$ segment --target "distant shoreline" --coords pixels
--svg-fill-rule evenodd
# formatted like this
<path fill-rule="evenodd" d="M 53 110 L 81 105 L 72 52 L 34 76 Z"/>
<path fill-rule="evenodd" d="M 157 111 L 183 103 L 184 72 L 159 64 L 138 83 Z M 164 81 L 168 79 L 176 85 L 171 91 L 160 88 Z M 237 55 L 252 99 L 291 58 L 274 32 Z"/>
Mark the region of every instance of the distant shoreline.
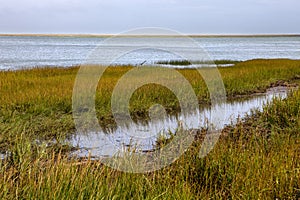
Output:
<path fill-rule="evenodd" d="M 149 35 L 145 34 L 141 35 L 128 35 L 108 34 L 10 34 L 0 33 L 0 36 L 9 36 L 13 37 L 14 36 L 18 37 L 22 36 L 27 37 L 96 37 L 94 38 L 101 37 L 112 37 L 116 36 L 121 37 L 184 37 L 186 36 L 191 37 L 208 38 L 212 37 L 216 38 L 221 37 L 219 38 L 225 37 L 223 38 L 234 37 L 248 37 L 246 38 L 253 37 L 300 37 L 300 34 L 227 34 L 229 35 L 223 34 L 210 34 L 204 35 L 198 34 L 200 35 L 195 34 L 177 35 Z"/>

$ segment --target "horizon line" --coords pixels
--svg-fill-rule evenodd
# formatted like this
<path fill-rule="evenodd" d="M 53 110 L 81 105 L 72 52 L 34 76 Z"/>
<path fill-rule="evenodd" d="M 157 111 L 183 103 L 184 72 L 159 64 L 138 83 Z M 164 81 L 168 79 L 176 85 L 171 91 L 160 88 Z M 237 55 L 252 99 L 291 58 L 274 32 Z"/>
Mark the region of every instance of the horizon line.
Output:
<path fill-rule="evenodd" d="M 122 37 L 182 37 L 186 36 L 191 37 L 296 37 L 300 36 L 300 33 L 292 33 L 274 34 L 270 33 L 262 34 L 210 34 L 185 34 L 179 35 L 173 34 L 175 35 L 161 34 L 162 35 L 156 34 L 96 34 L 92 33 L 90 34 L 86 33 L 82 34 L 78 33 L 48 33 L 0 33 L 0 36 L 37 36 L 44 37 L 42 36 L 51 37 L 113 37 L 117 36 Z"/>

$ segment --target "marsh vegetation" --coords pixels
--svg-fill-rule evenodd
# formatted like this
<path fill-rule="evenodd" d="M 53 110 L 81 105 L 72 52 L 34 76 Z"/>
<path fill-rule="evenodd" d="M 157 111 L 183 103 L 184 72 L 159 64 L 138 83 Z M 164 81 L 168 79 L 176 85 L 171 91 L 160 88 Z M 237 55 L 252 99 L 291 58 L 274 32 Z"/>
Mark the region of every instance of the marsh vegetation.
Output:
<path fill-rule="evenodd" d="M 295 199 L 300 198 L 300 151 L 300 92 L 296 91 L 290 94 L 286 100 L 276 100 L 264 108 L 263 112 L 256 111 L 246 119 L 241 119 L 237 125 L 225 128 L 219 141 L 211 153 L 204 158 L 199 158 L 198 154 L 202 138 L 198 138 L 184 155 L 168 167 L 158 171 L 144 174 L 130 174 L 116 171 L 88 158 L 83 161 L 68 158 L 68 154 L 73 148 L 64 142 L 67 137 L 75 133 L 75 129 L 72 114 L 72 94 L 74 82 L 79 66 L 71 68 L 40 68 L 24 70 L 0 72 L 0 149 L 2 153 L 9 152 L 8 158 L 0 161 L 0 197 L 4 199 L 20 198 L 59 199 L 84 199 L 88 198 L 105 199 L 153 199 L 158 198 L 163 199 L 240 198 L 263 199 L 267 198 L 276 199 Z M 254 93 L 263 92 L 268 88 L 280 85 L 289 86 L 294 86 L 299 83 L 300 75 L 300 60 L 255 60 L 236 63 L 233 67 L 219 68 L 229 99 L 241 98 Z M 149 84 L 138 89 L 131 98 L 130 107 L 131 114 L 139 118 L 146 117 L 148 108 L 152 105 L 158 103 L 163 105 L 169 113 L 178 112 L 180 108 L 176 97 L 167 88 Z M 113 89 L 120 77 L 131 69 L 131 66 L 123 67 L 116 66 L 108 68 L 99 82 L 96 95 L 96 108 L 98 119 L 101 124 L 108 124 L 113 122 L 110 104 L 110 99 Z M 177 69 L 191 84 L 196 94 L 200 104 L 210 104 L 209 94 L 204 81 L 195 69 Z"/>

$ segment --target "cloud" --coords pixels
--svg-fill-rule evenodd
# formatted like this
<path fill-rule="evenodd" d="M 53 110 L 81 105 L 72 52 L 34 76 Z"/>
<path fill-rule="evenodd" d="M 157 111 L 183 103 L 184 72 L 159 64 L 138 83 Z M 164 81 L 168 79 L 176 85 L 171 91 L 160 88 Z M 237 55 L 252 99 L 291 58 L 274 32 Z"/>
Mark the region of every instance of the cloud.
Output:
<path fill-rule="evenodd" d="M 182 32 L 205 33 L 238 33 L 247 32 L 251 33 L 268 32 L 291 32 L 300 31 L 300 27 L 296 23 L 300 21 L 298 10 L 300 6 L 300 1 L 296 0 L 246 0 L 242 1 L 238 0 L 161 0 L 60 0 L 15 0 L 3 1 L 0 6 L 0 21 L 1 31 L 6 32 L 82 32 L 86 33 L 91 32 L 106 33 L 124 31 L 122 30 L 143 26 L 157 26 L 175 29 Z"/>

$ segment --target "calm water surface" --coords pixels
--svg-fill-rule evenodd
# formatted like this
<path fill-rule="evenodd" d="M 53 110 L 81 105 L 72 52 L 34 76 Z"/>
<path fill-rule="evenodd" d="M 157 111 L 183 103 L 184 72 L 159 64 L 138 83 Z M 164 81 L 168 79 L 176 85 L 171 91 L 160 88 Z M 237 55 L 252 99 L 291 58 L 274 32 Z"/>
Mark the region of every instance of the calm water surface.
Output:
<path fill-rule="evenodd" d="M 0 36 L 0 70 L 17 69 L 38 66 L 66 66 L 79 65 L 85 62 L 87 58 L 95 48 L 108 38 L 106 37 L 57 37 L 35 36 Z M 194 37 L 193 39 L 210 55 L 212 60 L 219 60 L 223 59 L 230 60 L 246 60 L 258 58 L 281 58 L 300 59 L 300 37 L 294 37 Z M 112 64 L 131 64 L 135 65 L 147 61 L 147 64 L 152 64 L 158 61 L 163 61 L 177 59 L 180 57 L 171 53 L 163 52 L 157 49 L 141 50 L 125 55 L 117 60 Z M 116 50 L 124 47 L 121 45 L 138 46 L 138 42 L 150 40 L 146 37 L 140 37 L 127 43 L 128 38 L 121 38 L 118 43 L 105 47 L 110 51 L 103 51 L 103 53 Z M 193 54 L 194 49 L 180 44 L 180 38 L 174 37 L 167 38 L 165 37 L 158 37 L 153 40 L 163 46 L 166 39 L 173 40 L 174 48 L 180 51 L 184 51 Z M 96 63 L 101 64 L 101 60 Z"/>
<path fill-rule="evenodd" d="M 252 110 L 255 109 L 262 111 L 263 107 L 267 103 L 272 101 L 274 97 L 281 98 L 286 98 L 288 92 L 287 88 L 279 87 L 277 88 L 270 89 L 264 94 L 257 95 L 245 100 L 229 101 L 223 105 L 217 105 L 213 107 L 205 107 L 198 111 L 189 115 L 169 116 L 163 120 L 150 122 L 146 123 L 142 121 L 135 123 L 128 124 L 127 126 L 117 128 L 108 132 L 103 132 L 84 134 L 77 133 L 69 142 L 74 146 L 80 147 L 78 151 L 74 152 L 75 156 L 84 157 L 90 155 L 94 157 L 112 156 L 121 149 L 125 149 L 133 146 L 139 150 L 144 151 L 152 150 L 159 135 L 167 133 L 170 131 L 174 133 L 177 129 L 181 120 L 189 123 L 184 125 L 184 129 L 199 129 L 202 127 L 206 127 L 207 119 L 211 123 L 219 130 L 223 129 L 226 125 L 235 124 L 239 118 L 243 118 L 247 115 L 250 115 Z M 212 120 L 211 116 L 212 112 L 216 113 L 222 116 L 222 120 L 216 118 Z M 226 112 L 224 113 L 220 107 L 225 108 Z M 103 138 L 108 137 L 108 140 Z"/>

